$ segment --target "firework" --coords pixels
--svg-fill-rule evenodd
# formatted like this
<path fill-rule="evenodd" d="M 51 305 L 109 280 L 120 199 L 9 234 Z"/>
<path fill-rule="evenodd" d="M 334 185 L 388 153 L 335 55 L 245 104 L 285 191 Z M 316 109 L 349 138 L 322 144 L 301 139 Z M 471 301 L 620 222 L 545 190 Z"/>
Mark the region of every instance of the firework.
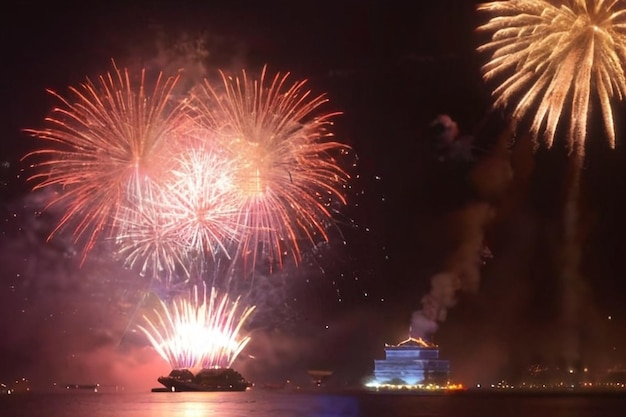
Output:
<path fill-rule="evenodd" d="M 212 134 L 233 162 L 236 170 L 233 174 L 233 192 L 239 202 L 236 221 L 239 239 L 238 251 L 246 260 L 251 258 L 253 265 L 260 253 L 272 263 L 282 264 L 284 255 L 290 253 L 297 263 L 301 257 L 302 243 L 327 241 L 327 227 L 333 223 L 330 205 L 334 200 L 346 204 L 342 191 L 348 177 L 336 158 L 349 150 L 348 146 L 328 139 L 333 136 L 329 131 L 331 120 L 338 113 L 326 113 L 319 116 L 312 115 L 328 100 L 324 95 L 312 96 L 310 91 L 305 89 L 305 81 L 288 83 L 289 74 L 276 74 L 273 78 L 267 77 L 265 67 L 258 80 L 252 80 L 244 70 L 242 76 L 233 78 L 221 73 L 220 89 L 206 81 L 191 98 L 194 113 L 205 131 Z"/>
<path fill-rule="evenodd" d="M 624 73 L 624 64 L 626 57 L 626 12 L 617 0 L 582 0 L 560 1 L 532 0 L 512 0 L 484 3 L 479 5 L 477 10 L 496 15 L 478 29 L 492 34 L 490 41 L 477 48 L 491 55 L 490 61 L 483 67 L 485 81 L 504 79 L 493 92 L 496 107 L 512 107 L 514 122 L 529 116 L 532 120 L 530 130 L 535 138 L 543 131 L 548 148 L 552 145 L 558 127 L 566 111 L 570 112 L 567 136 L 569 150 L 579 155 L 583 155 L 592 98 L 597 96 L 611 147 L 615 146 L 614 118 L 611 101 L 616 96 L 620 101 L 626 92 L 626 79 Z"/>
<path fill-rule="evenodd" d="M 176 167 L 171 173 L 162 206 L 166 217 L 177 224 L 179 234 L 185 245 L 197 254 L 208 254 L 213 257 L 221 251 L 229 257 L 230 245 L 236 240 L 237 229 L 236 218 L 239 202 L 233 192 L 233 177 L 235 170 L 234 161 L 215 151 L 197 148 L 186 152 L 176 159 Z"/>
<path fill-rule="evenodd" d="M 280 264 L 289 252 L 298 263 L 304 241 L 314 244 L 328 240 L 327 232 L 338 206 L 346 203 L 343 193 L 348 177 L 337 159 L 349 151 L 349 147 L 329 139 L 331 120 L 337 113 L 313 115 L 327 100 L 324 95 L 313 97 L 303 81 L 288 84 L 288 74 L 266 78 L 265 68 L 259 80 L 250 80 L 244 70 L 242 78 L 231 78 L 222 73 L 220 88 L 215 88 L 207 81 L 182 101 L 172 100 L 178 77 L 168 78 L 159 75 L 152 89 L 147 88 L 143 70 L 137 83 L 132 82 L 129 73 L 114 66 L 114 71 L 70 89 L 69 99 L 52 92 L 62 103 L 46 121 L 50 126 L 42 130 L 28 129 L 27 133 L 55 145 L 26 155 L 40 171 L 30 178 L 39 181 L 35 188 L 60 188 L 58 195 L 50 204 L 64 203 L 67 208 L 52 235 L 67 226 L 71 228 L 76 241 L 85 240 L 83 258 L 91 249 L 104 230 L 117 245 L 116 255 L 128 266 L 167 282 L 182 272 L 188 279 L 194 267 L 221 254 L 232 260 L 236 256 L 255 264 L 258 255 L 265 256 L 271 265 Z"/>
<path fill-rule="evenodd" d="M 160 309 L 155 309 L 153 318 L 143 315 L 147 326 L 138 326 L 162 358 L 168 362 L 173 369 L 229 368 L 250 340 L 249 336 L 243 337 L 239 335 L 243 325 L 254 310 L 255 306 L 245 307 L 240 304 L 240 297 L 232 301 L 227 294 L 221 295 L 213 287 L 209 293 L 205 285 L 200 288 L 195 285 L 186 297 L 175 298 L 168 303 L 160 299 Z"/>
<path fill-rule="evenodd" d="M 200 145 L 183 150 L 172 158 L 172 167 L 158 187 L 153 187 L 150 195 L 144 194 L 142 205 L 131 209 L 136 213 L 134 222 L 125 221 L 125 232 L 116 236 L 119 249 L 118 254 L 129 267 L 138 269 L 144 274 L 151 272 L 156 277 L 162 277 L 161 281 L 170 281 L 173 276 L 181 275 L 186 278 L 196 271 L 191 270 L 194 265 L 201 267 L 206 260 L 215 260 L 220 252 L 230 259 L 230 251 L 237 237 L 236 217 L 238 204 L 232 192 L 232 182 L 233 162 L 217 152 Z"/>
<path fill-rule="evenodd" d="M 170 142 L 176 138 L 188 119 L 180 104 L 170 100 L 179 77 L 165 78 L 160 73 L 150 91 L 146 85 L 145 71 L 141 72 L 138 82 L 133 82 L 128 71 L 119 69 L 114 65 L 113 71 L 99 77 L 95 83 L 88 79 L 78 87 L 70 87 L 70 99 L 51 92 L 61 103 L 46 120 L 48 127 L 39 130 L 29 129 L 25 132 L 50 143 L 52 147 L 31 152 L 25 157 L 37 159 L 33 166 L 40 170 L 30 179 L 37 181 L 35 188 L 58 187 L 62 190 L 50 204 L 67 203 L 67 209 L 52 234 L 71 223 L 76 241 L 85 238 L 85 254 L 92 248 L 99 234 L 108 228 L 115 234 L 127 224 L 138 220 L 130 217 L 137 213 L 128 207 L 141 207 L 143 196 L 157 180 L 167 165 Z"/>
<path fill-rule="evenodd" d="M 123 230 L 114 236 L 116 247 L 116 256 L 128 267 L 139 272 L 141 276 L 150 276 L 167 284 L 171 283 L 181 275 L 186 279 L 191 273 L 189 266 L 194 264 L 189 256 L 190 249 L 180 238 L 179 225 L 175 223 L 175 219 L 162 210 L 162 203 L 161 190 L 157 188 L 144 193 L 143 201 L 136 206 L 123 208 L 120 221 L 124 223 Z M 127 209 L 130 213 L 126 214 Z"/>

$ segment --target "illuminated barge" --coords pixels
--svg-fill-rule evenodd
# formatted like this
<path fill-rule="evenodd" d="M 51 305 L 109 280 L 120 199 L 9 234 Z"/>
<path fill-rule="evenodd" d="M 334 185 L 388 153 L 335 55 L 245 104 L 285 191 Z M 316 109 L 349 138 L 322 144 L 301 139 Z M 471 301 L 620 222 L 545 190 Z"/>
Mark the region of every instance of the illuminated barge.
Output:
<path fill-rule="evenodd" d="M 211 369 L 203 369 L 194 375 L 189 369 L 178 369 L 172 370 L 168 376 L 162 376 L 158 378 L 158 382 L 162 384 L 165 388 L 154 388 L 152 392 L 204 392 L 227 391 L 244 391 L 252 385 L 245 380 L 241 374 L 231 368 L 213 368 Z"/>

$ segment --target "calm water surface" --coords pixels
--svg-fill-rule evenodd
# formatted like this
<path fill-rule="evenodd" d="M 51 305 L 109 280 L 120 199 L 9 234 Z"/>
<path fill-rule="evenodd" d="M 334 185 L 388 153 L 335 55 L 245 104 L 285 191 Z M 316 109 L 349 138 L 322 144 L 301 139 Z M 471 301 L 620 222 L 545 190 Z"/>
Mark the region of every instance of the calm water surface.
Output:
<path fill-rule="evenodd" d="M 588 395 L 580 396 L 566 395 L 556 396 L 510 395 L 492 394 L 434 395 L 358 393 L 311 393 L 251 390 L 246 392 L 218 393 L 151 393 L 139 394 L 97 393 L 21 394 L 0 396 L 0 416 L 21 417 L 188 417 L 214 416 L 227 417 L 367 417 L 580 417 L 626 417 L 626 395 Z"/>

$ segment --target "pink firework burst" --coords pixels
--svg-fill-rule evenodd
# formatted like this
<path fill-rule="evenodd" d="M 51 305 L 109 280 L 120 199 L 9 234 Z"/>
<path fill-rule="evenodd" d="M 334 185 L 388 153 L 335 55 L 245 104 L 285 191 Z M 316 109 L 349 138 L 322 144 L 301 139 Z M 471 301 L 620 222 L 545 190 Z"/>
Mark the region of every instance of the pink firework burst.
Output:
<path fill-rule="evenodd" d="M 328 240 L 327 227 L 334 223 L 330 206 L 332 200 L 345 204 L 344 189 L 349 176 L 341 167 L 338 158 L 349 151 L 349 146 L 332 140 L 331 119 L 339 113 L 314 114 L 328 101 L 324 95 L 314 96 L 305 87 L 306 81 L 288 82 L 289 74 L 278 74 L 268 78 L 265 67 L 258 80 L 252 80 L 244 70 L 242 76 L 233 78 L 221 73 L 221 84 L 219 89 L 207 81 L 193 94 L 191 101 L 196 118 L 205 130 L 215 137 L 218 143 L 234 162 L 236 169 L 233 175 L 233 191 L 239 203 L 236 222 L 239 236 L 238 253 L 254 265 L 260 255 L 274 264 L 282 265 L 284 256 L 290 254 L 296 262 L 300 262 L 304 243 L 316 243 Z"/>
<path fill-rule="evenodd" d="M 123 231 L 127 222 L 137 222 L 131 217 L 138 213 L 129 208 L 140 206 L 143 197 L 162 174 L 167 164 L 171 142 L 177 140 L 189 120 L 180 103 L 171 100 L 179 77 L 165 77 L 160 73 L 150 90 L 147 86 L 144 70 L 137 81 L 132 80 L 128 70 L 121 70 L 114 65 L 114 70 L 98 77 L 95 82 L 88 79 L 77 87 L 70 87 L 68 99 L 51 92 L 61 103 L 45 121 L 48 127 L 40 129 L 26 129 L 26 133 L 50 143 L 50 147 L 29 153 L 26 157 L 37 160 L 31 165 L 39 170 L 30 179 L 37 181 L 35 188 L 57 187 L 61 190 L 50 204 L 66 203 L 67 208 L 53 234 L 65 226 L 70 226 L 76 241 L 85 239 L 84 256 L 91 250 L 99 235 L 106 230 L 113 234 Z"/>
<path fill-rule="evenodd" d="M 164 211 L 165 218 L 177 225 L 180 240 L 194 255 L 203 257 L 207 254 L 214 258 L 219 253 L 223 253 L 230 258 L 230 248 L 237 237 L 238 224 L 236 222 L 239 202 L 233 190 L 233 174 L 235 170 L 234 161 L 213 150 L 202 148 L 195 148 L 187 151 L 176 158 L 176 163 L 167 182 L 161 207 Z"/>

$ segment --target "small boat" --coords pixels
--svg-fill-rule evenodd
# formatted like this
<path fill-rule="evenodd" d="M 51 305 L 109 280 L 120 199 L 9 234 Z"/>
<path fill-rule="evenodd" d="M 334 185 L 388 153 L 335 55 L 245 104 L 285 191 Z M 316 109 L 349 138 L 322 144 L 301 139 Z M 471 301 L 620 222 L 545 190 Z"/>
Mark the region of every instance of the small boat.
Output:
<path fill-rule="evenodd" d="M 244 391 L 252 385 L 245 380 L 240 373 L 231 368 L 213 368 L 211 369 L 203 369 L 194 375 L 189 369 L 178 369 L 172 370 L 168 376 L 162 376 L 157 379 L 165 388 L 154 388 L 152 392 L 204 392 L 227 391 Z"/>

